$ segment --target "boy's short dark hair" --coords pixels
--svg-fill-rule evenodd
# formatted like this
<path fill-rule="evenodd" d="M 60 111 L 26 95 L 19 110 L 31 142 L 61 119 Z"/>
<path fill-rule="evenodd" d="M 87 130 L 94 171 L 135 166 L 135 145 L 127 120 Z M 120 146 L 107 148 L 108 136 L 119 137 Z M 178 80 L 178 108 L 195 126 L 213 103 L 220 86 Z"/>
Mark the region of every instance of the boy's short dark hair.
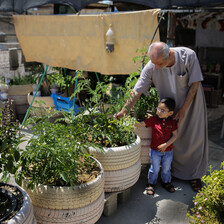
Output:
<path fill-rule="evenodd" d="M 170 111 L 174 111 L 175 109 L 176 104 L 174 100 L 171 98 L 165 98 L 161 100 L 160 103 L 164 103 L 169 110 Z"/>

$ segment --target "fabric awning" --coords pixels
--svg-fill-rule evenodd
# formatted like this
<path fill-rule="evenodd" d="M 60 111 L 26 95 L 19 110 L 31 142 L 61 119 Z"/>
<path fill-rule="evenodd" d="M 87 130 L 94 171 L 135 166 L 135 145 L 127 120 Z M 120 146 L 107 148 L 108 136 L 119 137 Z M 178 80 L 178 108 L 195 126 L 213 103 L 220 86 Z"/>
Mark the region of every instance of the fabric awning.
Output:
<path fill-rule="evenodd" d="M 148 10 L 120 13 L 113 13 L 89 15 L 52 15 L 44 16 L 22 15 L 17 15 L 13 16 L 16 34 L 27 62 L 35 61 L 57 67 L 63 67 L 71 69 L 98 72 L 102 74 L 129 74 L 137 70 L 140 65 L 133 62 L 133 58 L 137 56 L 136 50 L 144 47 L 148 48 L 149 44 L 158 25 L 157 16 L 161 9 L 155 9 L 153 10 Z M 110 53 L 106 53 L 106 40 L 105 35 L 111 23 L 115 36 L 114 52 Z M 155 36 L 154 41 L 159 41 L 159 31 Z"/>

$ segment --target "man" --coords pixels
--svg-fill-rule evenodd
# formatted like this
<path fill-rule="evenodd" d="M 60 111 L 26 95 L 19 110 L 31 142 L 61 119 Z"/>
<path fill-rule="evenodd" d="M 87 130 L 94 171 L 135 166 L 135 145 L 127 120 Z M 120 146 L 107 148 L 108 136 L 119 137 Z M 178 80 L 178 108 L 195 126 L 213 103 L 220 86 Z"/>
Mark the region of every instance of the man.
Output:
<path fill-rule="evenodd" d="M 176 103 L 175 119 L 178 119 L 178 137 L 174 145 L 174 155 L 172 167 L 172 176 L 184 180 L 190 180 L 193 190 L 197 192 L 202 188 L 201 177 L 206 174 L 208 159 L 207 119 L 206 104 L 203 89 L 200 83 L 203 79 L 199 63 L 196 55 L 194 51 L 185 47 L 181 47 L 169 48 L 164 42 L 154 42 L 149 48 L 149 52 L 150 60 L 143 69 L 139 79 L 136 84 L 129 98 L 121 111 L 115 116 L 118 118 L 124 116 L 135 104 L 141 95 L 143 93 L 147 92 L 152 83 L 154 84 L 159 94 L 160 99 L 167 97 L 175 99 Z"/>

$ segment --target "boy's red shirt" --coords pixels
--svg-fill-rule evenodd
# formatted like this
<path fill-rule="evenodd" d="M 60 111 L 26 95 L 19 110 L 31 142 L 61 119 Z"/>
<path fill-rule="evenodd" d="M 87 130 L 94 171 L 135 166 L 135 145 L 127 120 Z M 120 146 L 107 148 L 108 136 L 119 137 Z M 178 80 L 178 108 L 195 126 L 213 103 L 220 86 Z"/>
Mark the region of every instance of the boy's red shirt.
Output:
<path fill-rule="evenodd" d="M 157 116 L 153 116 L 153 117 L 148 118 L 145 120 L 144 120 L 146 128 L 147 127 L 151 127 L 152 129 L 152 138 L 150 147 L 155 150 L 158 150 L 158 146 L 168 141 L 172 136 L 172 132 L 176 130 L 177 128 L 177 121 L 170 117 L 166 119 L 162 119 Z M 166 151 L 169 151 L 173 149 L 173 144 L 172 144 L 166 148 Z"/>

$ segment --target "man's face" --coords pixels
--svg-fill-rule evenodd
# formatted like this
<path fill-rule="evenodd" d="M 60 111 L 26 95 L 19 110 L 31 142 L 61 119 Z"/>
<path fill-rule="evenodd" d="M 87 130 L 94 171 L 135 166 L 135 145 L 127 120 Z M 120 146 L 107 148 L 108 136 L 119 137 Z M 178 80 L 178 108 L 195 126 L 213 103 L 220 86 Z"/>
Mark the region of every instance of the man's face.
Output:
<path fill-rule="evenodd" d="M 163 68 L 167 66 L 169 61 L 168 58 L 166 61 L 166 58 L 165 60 L 163 56 L 158 56 L 160 57 L 154 58 L 152 56 L 151 61 L 151 62 L 155 65 L 156 69 Z"/>

